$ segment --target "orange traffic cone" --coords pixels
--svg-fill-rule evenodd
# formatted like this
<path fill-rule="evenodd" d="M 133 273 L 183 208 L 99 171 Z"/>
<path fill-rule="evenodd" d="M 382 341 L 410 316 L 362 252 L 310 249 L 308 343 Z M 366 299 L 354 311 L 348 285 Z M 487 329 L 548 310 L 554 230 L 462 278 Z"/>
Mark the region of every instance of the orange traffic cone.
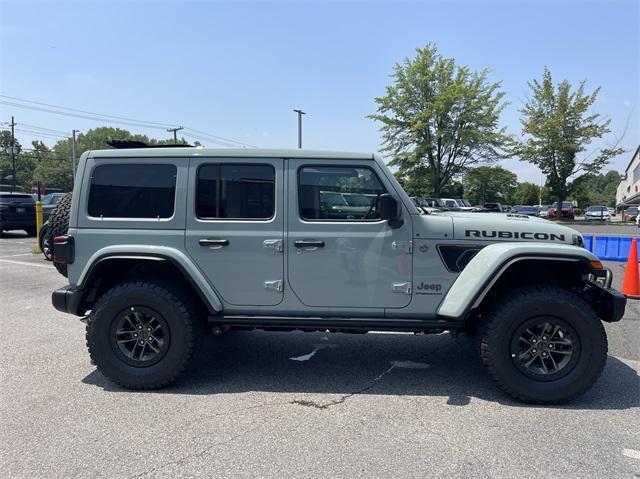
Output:
<path fill-rule="evenodd" d="M 621 292 L 629 298 L 640 299 L 640 277 L 638 263 L 638 255 L 637 240 L 634 236 L 632 240 L 627 263 L 625 274 L 622 285 Z"/>

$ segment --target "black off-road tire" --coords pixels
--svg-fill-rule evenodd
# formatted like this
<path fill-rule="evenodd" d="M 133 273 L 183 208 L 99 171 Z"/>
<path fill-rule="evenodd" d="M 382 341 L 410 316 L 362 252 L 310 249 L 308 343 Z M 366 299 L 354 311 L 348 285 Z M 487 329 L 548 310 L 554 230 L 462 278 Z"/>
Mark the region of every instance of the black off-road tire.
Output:
<path fill-rule="evenodd" d="M 50 246 L 53 246 L 53 238 L 67 234 L 69 227 L 69 222 L 72 199 L 72 192 L 66 194 L 58 202 L 52 211 L 48 219 L 49 225 L 47 234 Z M 59 273 L 66 277 L 68 276 L 66 264 L 61 264 L 54 262 L 53 264 Z"/>
<path fill-rule="evenodd" d="M 164 387 L 176 380 L 187 368 L 193 356 L 198 349 L 202 335 L 204 319 L 199 315 L 199 308 L 194 305 L 185 294 L 170 286 L 149 281 L 123 282 L 105 293 L 94 306 L 87 322 L 86 331 L 87 346 L 92 362 L 104 376 L 113 382 L 126 388 L 140 390 L 149 390 Z M 121 314 L 133 308 L 148 308 L 157 312 L 164 318 L 170 332 L 170 339 L 167 350 L 158 362 L 148 366 L 135 366 L 124 362 L 113 342 L 114 323 Z"/>
<path fill-rule="evenodd" d="M 554 286 L 530 286 L 513 292 L 507 298 L 497 301 L 483 317 L 478 336 L 481 359 L 493 379 L 501 389 L 517 400 L 539 404 L 558 404 L 570 401 L 584 393 L 597 381 L 606 363 L 608 345 L 605 331 L 602 323 L 588 303 L 570 292 Z M 550 318 L 570 327 L 578 338 L 578 353 L 572 365 L 556 379 L 540 380 L 529 376 L 522 372 L 522 367 L 516 365 L 519 354 L 513 356 L 513 342 L 517 331 L 534 318 Z"/>

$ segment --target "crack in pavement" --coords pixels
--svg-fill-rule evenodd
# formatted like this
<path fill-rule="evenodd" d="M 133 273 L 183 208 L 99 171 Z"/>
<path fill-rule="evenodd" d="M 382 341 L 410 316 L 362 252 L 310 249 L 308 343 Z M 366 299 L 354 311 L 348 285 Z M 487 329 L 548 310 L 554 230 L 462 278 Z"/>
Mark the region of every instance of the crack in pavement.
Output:
<path fill-rule="evenodd" d="M 335 400 L 324 403 L 320 403 L 312 400 L 298 399 L 290 401 L 291 404 L 323 410 L 325 410 L 337 405 L 343 404 L 349 399 L 354 396 L 368 391 L 374 387 L 380 380 L 394 369 L 399 367 L 408 362 L 396 361 L 391 361 L 391 366 L 371 381 L 364 387 L 348 394 L 346 394 Z M 413 364 L 422 364 L 419 362 L 430 356 L 432 356 L 445 346 L 443 345 L 418 357 L 418 362 L 407 361 Z M 418 369 L 423 369 L 422 367 Z"/>
<path fill-rule="evenodd" d="M 337 405 L 342 404 L 355 395 L 363 393 L 374 387 L 377 382 L 394 369 L 397 366 L 393 363 L 390 367 L 375 378 L 366 386 L 356 391 L 342 396 L 338 399 L 323 404 L 314 401 L 306 400 L 294 400 L 289 403 L 319 409 L 326 409 Z"/>

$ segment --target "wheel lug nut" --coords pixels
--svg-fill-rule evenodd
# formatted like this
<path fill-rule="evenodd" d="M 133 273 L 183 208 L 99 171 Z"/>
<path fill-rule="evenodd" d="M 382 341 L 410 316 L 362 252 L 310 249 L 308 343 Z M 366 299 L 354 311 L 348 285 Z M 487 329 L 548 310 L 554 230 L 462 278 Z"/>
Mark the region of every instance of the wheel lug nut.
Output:
<path fill-rule="evenodd" d="M 554 347 L 553 344 L 550 344 L 549 347 L 551 349 Z"/>
<path fill-rule="evenodd" d="M 542 354 L 543 357 L 546 357 L 547 355 L 546 351 L 545 353 L 544 351 Z"/>
<path fill-rule="evenodd" d="M 534 349 L 533 348 L 532 353 L 536 354 L 538 352 L 536 351 L 538 350 Z"/>
<path fill-rule="evenodd" d="M 548 338 L 546 336 L 542 336 L 542 339 L 545 340 Z"/>
<path fill-rule="evenodd" d="M 144 343 L 145 342 L 141 340 L 140 343 L 140 345 L 143 345 Z"/>
<path fill-rule="evenodd" d="M 534 337 L 532 340 L 533 343 L 536 343 L 537 341 L 536 337 L 535 339 Z"/>
<path fill-rule="evenodd" d="M 135 337 L 138 337 L 138 334 L 136 333 L 135 332 L 133 336 Z"/>
<path fill-rule="evenodd" d="M 142 329 L 142 325 L 138 325 L 138 329 Z"/>
<path fill-rule="evenodd" d="M 151 328 L 150 327 L 146 329 L 148 330 L 146 331 L 151 332 Z"/>

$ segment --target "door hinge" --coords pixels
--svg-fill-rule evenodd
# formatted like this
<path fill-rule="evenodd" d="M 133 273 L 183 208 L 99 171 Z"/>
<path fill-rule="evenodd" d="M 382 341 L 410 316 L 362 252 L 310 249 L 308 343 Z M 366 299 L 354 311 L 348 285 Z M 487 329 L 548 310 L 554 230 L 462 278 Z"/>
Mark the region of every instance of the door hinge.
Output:
<path fill-rule="evenodd" d="M 413 294 L 412 293 L 412 283 L 410 282 L 402 282 L 400 283 L 393 283 L 392 286 L 392 291 L 395 293 L 401 293 L 409 295 Z"/>
<path fill-rule="evenodd" d="M 265 281 L 264 283 L 265 289 L 272 290 L 279 292 L 283 292 L 283 280 L 274 280 L 270 281 Z"/>
<path fill-rule="evenodd" d="M 273 249 L 277 251 L 278 252 L 283 252 L 283 240 L 281 239 L 267 239 L 263 241 L 263 246 L 266 248 Z"/>
<path fill-rule="evenodd" d="M 413 249 L 413 242 L 411 241 L 393 241 L 391 245 L 392 250 L 400 250 L 405 252 L 409 254 L 411 254 Z"/>

